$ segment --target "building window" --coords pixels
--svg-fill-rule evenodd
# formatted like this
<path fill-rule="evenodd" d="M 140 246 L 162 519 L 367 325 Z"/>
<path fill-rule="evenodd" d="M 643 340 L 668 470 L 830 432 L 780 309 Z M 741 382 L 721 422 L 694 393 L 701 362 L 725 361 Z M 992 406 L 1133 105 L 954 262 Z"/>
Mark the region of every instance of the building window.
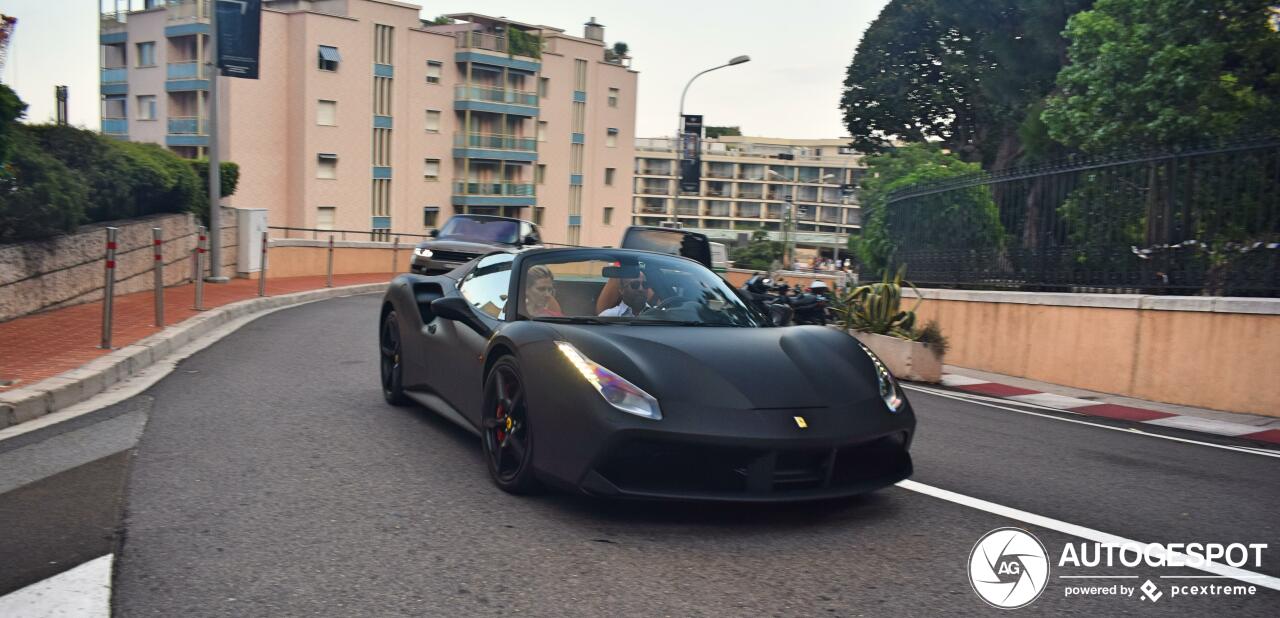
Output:
<path fill-rule="evenodd" d="M 318 69 L 326 71 L 337 71 L 340 61 L 340 55 L 337 47 L 320 45 L 318 48 Z"/>
<path fill-rule="evenodd" d="M 392 105 L 393 79 L 388 77 L 379 76 L 375 76 L 373 86 L 373 111 L 375 115 L 389 116 L 392 115 Z"/>
<path fill-rule="evenodd" d="M 436 207 L 424 207 L 423 216 L 423 226 L 426 228 L 437 228 L 440 208 Z"/>
<path fill-rule="evenodd" d="M 588 62 L 584 59 L 575 59 L 575 90 L 586 92 Z"/>
<path fill-rule="evenodd" d="M 328 100 L 318 100 L 317 109 L 317 124 L 323 126 L 336 126 L 336 101 Z"/>
<path fill-rule="evenodd" d="M 424 159 L 424 179 L 431 181 L 439 181 L 440 163 L 440 159 Z"/>
<path fill-rule="evenodd" d="M 545 178 L 546 168 L 546 164 L 537 164 L 534 171 L 535 179 L 535 184 L 544 184 Z"/>
<path fill-rule="evenodd" d="M 320 153 L 317 157 L 317 173 L 316 177 L 322 179 L 336 179 L 336 168 L 338 159 L 336 154 Z"/>
<path fill-rule="evenodd" d="M 139 120 L 154 120 L 157 118 L 156 95 L 139 95 L 137 98 L 137 116 Z"/>
<path fill-rule="evenodd" d="M 336 207 L 317 207 L 316 228 L 320 230 L 333 230 L 335 223 Z"/>
<path fill-rule="evenodd" d="M 612 225 L 612 220 L 614 208 L 612 207 L 605 207 L 603 210 L 603 225 Z"/>
<path fill-rule="evenodd" d="M 103 100 L 102 114 L 104 118 L 112 118 L 121 119 L 127 117 L 126 110 L 127 98 L 120 96 L 106 96 Z"/>
<path fill-rule="evenodd" d="M 426 110 L 426 132 L 436 133 L 440 132 L 441 112 L 437 110 Z"/>
<path fill-rule="evenodd" d="M 427 61 L 426 76 L 426 83 L 433 84 L 439 84 L 441 80 L 442 68 L 442 63 L 435 61 Z"/>
<path fill-rule="evenodd" d="M 605 168 L 604 184 L 607 186 L 612 186 L 614 183 L 616 168 Z"/>
<path fill-rule="evenodd" d="M 156 62 L 155 53 L 155 42 L 144 42 L 136 44 L 137 54 L 137 67 L 148 67 L 155 66 Z"/>
<path fill-rule="evenodd" d="M 540 226 L 543 224 L 545 207 L 534 207 L 533 212 L 533 223 Z"/>
<path fill-rule="evenodd" d="M 615 108 L 618 106 L 619 88 L 609 88 L 608 93 L 608 106 Z"/>
<path fill-rule="evenodd" d="M 540 77 L 538 85 L 538 94 L 540 98 L 547 98 L 549 91 L 549 77 Z"/>
<path fill-rule="evenodd" d="M 537 141 L 542 142 L 546 142 L 547 126 L 547 121 L 539 121 L 537 127 Z"/>
<path fill-rule="evenodd" d="M 617 140 L 619 132 L 617 128 L 609 128 L 607 131 L 606 143 L 606 147 L 617 147 Z"/>

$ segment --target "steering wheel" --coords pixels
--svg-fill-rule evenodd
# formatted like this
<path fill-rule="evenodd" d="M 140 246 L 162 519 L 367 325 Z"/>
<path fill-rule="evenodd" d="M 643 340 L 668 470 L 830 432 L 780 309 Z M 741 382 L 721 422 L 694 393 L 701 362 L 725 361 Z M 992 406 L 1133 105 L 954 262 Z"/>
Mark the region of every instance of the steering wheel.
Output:
<path fill-rule="evenodd" d="M 652 315 L 665 312 L 685 305 L 695 301 L 695 299 L 681 296 L 674 296 L 664 300 L 656 306 L 645 309 L 640 315 Z"/>

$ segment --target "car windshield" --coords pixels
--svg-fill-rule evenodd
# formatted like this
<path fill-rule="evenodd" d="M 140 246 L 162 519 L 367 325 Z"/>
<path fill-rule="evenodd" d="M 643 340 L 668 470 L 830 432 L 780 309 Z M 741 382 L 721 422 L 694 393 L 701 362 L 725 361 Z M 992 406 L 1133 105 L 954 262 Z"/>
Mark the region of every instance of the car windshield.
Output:
<path fill-rule="evenodd" d="M 626 250 L 575 251 L 524 260 L 522 268 L 520 290 L 520 315 L 525 318 L 544 321 L 604 324 L 753 327 L 768 326 L 760 316 L 745 305 L 723 279 L 702 265 L 687 259 Z"/>
<path fill-rule="evenodd" d="M 488 242 L 514 245 L 518 243 L 519 239 L 520 225 L 518 221 L 503 219 L 495 219 L 479 217 L 455 216 L 450 219 L 441 230 L 438 238 L 482 242 Z"/>

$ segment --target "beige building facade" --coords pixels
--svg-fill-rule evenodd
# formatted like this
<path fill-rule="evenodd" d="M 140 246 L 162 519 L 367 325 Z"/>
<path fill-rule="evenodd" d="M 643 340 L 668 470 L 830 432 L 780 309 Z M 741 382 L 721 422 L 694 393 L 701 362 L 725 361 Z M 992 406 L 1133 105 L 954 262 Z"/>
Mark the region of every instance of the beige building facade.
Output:
<path fill-rule="evenodd" d="M 788 202 L 792 203 L 790 234 L 797 247 L 823 250 L 824 254 L 845 246 L 849 236 L 858 234 L 861 227 L 861 208 L 852 189 L 866 172 L 862 156 L 849 150 L 849 139 L 808 140 L 756 137 L 727 136 L 702 141 L 700 190 L 696 193 L 679 192 L 679 159 L 670 138 L 641 138 L 636 142 L 635 175 L 631 218 L 636 225 L 669 225 L 672 221 L 717 239 L 734 240 L 764 228 L 773 240 L 783 240 L 788 228 Z"/>
<path fill-rule="evenodd" d="M 223 203 L 235 207 L 268 209 L 270 226 L 361 231 L 385 240 L 396 234 L 423 234 L 457 213 L 502 214 L 538 222 L 548 243 L 614 244 L 627 224 L 634 160 L 637 73 L 605 46 L 603 25 L 588 21 L 580 38 L 555 28 L 472 14 L 453 15 L 442 24 L 420 19 L 420 6 L 389 0 L 263 0 L 259 79 L 219 79 L 217 128 L 220 158 L 240 164 L 239 190 Z M 204 156 L 209 145 L 209 0 L 147 2 L 136 10 L 104 14 L 101 22 L 103 131 L 120 138 L 164 144 L 184 157 Z"/>

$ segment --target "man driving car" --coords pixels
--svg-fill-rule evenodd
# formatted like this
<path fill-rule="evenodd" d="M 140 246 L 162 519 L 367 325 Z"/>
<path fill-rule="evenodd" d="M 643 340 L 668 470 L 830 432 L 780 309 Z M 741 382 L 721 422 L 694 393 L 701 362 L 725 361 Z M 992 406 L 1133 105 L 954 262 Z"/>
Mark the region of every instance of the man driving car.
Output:
<path fill-rule="evenodd" d="M 598 314 L 602 317 L 630 317 L 637 316 L 646 309 L 654 307 L 648 302 L 649 292 L 644 273 L 640 271 L 637 278 L 620 278 L 619 282 L 621 299 L 618 305 L 605 309 Z"/>

